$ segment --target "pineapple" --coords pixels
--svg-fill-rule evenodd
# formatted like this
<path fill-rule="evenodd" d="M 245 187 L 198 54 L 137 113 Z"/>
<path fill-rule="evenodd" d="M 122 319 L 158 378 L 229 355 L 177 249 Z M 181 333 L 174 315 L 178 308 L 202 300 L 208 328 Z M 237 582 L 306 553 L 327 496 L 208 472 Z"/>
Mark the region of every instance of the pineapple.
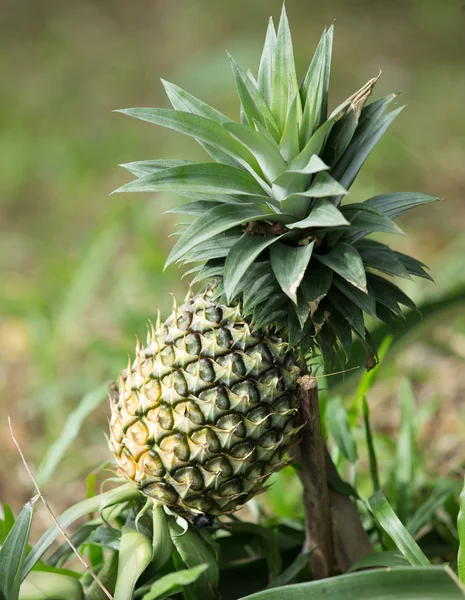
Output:
<path fill-rule="evenodd" d="M 137 345 L 135 362 L 120 377 L 119 396 L 111 403 L 110 444 L 121 472 L 155 502 L 185 515 L 219 515 L 231 512 L 263 489 L 268 476 L 286 464 L 286 452 L 298 437 L 298 377 L 306 371 L 304 357 L 318 350 L 327 365 L 343 364 L 349 359 L 354 335 L 363 342 L 372 365 L 377 351 L 364 322 L 367 316 L 394 326 L 403 316 L 401 305 L 415 309 L 414 303 L 387 276 L 430 278 L 422 263 L 368 237 L 372 232 L 401 233 L 393 219 L 409 209 L 436 200 L 433 196 L 408 192 L 384 194 L 361 201 L 355 196 L 350 203 L 342 203 L 365 159 L 403 107 L 387 112 L 396 94 L 367 103 L 378 78 L 373 78 L 329 114 L 327 105 L 333 33 L 332 26 L 324 32 L 302 83 L 298 85 L 287 15 L 283 8 L 277 32 L 271 19 L 256 79 L 229 57 L 241 105 L 239 124 L 175 85 L 162 81 L 173 109 L 134 108 L 120 112 L 194 137 L 214 161 L 149 160 L 122 165 L 138 177 L 117 191 L 174 192 L 189 198 L 190 202 L 171 211 L 193 217 L 176 242 L 166 263 L 192 264 L 193 285 L 203 282 L 205 293 L 192 296 L 164 322 L 149 330 L 146 346 Z"/>

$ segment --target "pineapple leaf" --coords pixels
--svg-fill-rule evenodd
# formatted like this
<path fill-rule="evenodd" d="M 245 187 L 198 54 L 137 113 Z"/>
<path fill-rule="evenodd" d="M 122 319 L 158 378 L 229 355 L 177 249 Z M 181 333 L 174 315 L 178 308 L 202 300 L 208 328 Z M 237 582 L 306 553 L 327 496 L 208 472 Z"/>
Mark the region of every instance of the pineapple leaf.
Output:
<path fill-rule="evenodd" d="M 355 246 L 361 257 L 366 267 L 370 267 L 381 271 L 387 274 L 407 278 L 411 277 L 403 264 L 391 249 L 386 245 L 371 239 L 365 239 L 356 243 Z"/>
<path fill-rule="evenodd" d="M 297 304 L 297 290 L 303 278 L 312 254 L 314 243 L 312 242 L 305 246 L 291 247 L 278 242 L 278 243 L 271 246 L 270 251 L 271 266 L 281 288 L 294 304 Z"/>
<path fill-rule="evenodd" d="M 199 216 L 208 210 L 212 208 L 221 204 L 220 202 L 208 201 L 195 201 L 179 206 L 175 207 L 167 211 L 167 213 L 178 214 L 185 214 L 195 216 Z"/>
<path fill-rule="evenodd" d="M 426 265 L 420 261 L 414 258 L 399 252 L 393 251 L 395 256 L 403 265 L 409 274 L 415 276 L 423 278 L 431 281 L 435 281 L 433 279 L 425 269 Z"/>
<path fill-rule="evenodd" d="M 370 285 L 377 300 L 381 303 L 394 310 L 391 306 L 394 302 L 399 303 L 414 310 L 418 310 L 414 302 L 397 286 L 383 277 L 370 273 L 368 277 Z"/>
<path fill-rule="evenodd" d="M 280 207 L 281 211 L 291 214 L 301 218 L 309 214 L 311 203 L 311 198 L 322 198 L 330 196 L 335 196 L 345 192 L 344 188 L 326 172 L 322 171 L 317 173 L 311 185 L 307 190 L 290 194 L 285 199 L 280 202 Z"/>
<path fill-rule="evenodd" d="M 364 293 L 340 277 L 336 275 L 333 280 L 334 286 L 347 297 L 350 301 L 372 317 L 376 318 L 376 312 L 375 299 L 374 295 L 370 293 L 370 287 L 368 284 L 368 294 Z"/>
<path fill-rule="evenodd" d="M 334 307 L 344 318 L 357 333 L 364 339 L 365 334 L 365 328 L 362 309 L 361 309 L 347 299 L 347 297 L 334 287 L 332 286 L 329 292 L 328 297 L 329 300 Z"/>
<path fill-rule="evenodd" d="M 327 102 L 330 66 L 332 50 L 333 26 L 331 26 L 328 31 L 324 32 L 301 86 L 300 91 L 301 99 L 303 107 L 303 112 L 300 130 L 300 143 L 303 148 L 311 137 L 313 133 L 325 120 L 327 116 Z"/>
<path fill-rule="evenodd" d="M 389 328 L 395 332 L 400 330 L 402 326 L 402 320 L 398 313 L 394 312 L 387 307 L 383 303 L 377 302 L 376 307 L 377 317 L 386 324 Z"/>
<path fill-rule="evenodd" d="M 270 217 L 271 209 L 263 205 L 222 204 L 213 208 L 199 217 L 185 230 L 172 249 L 165 264 L 165 268 L 174 262 L 180 259 L 190 250 L 199 244 L 220 233 L 249 221 L 263 220 Z"/>
<path fill-rule="evenodd" d="M 333 309 L 327 323 L 329 323 L 341 345 L 347 362 L 350 358 L 353 340 L 352 337 L 352 331 L 349 323 L 339 311 Z"/>
<path fill-rule="evenodd" d="M 201 163 L 190 165 L 186 165 L 163 170 L 137 179 L 124 185 L 117 189 L 115 193 L 124 192 L 152 192 L 156 191 L 181 192 L 185 191 L 208 194 L 213 196 L 219 193 L 242 195 L 261 195 L 262 190 L 253 177 L 248 173 L 240 169 L 236 169 L 227 165 L 215 163 Z"/>
<path fill-rule="evenodd" d="M 397 192 L 399 193 L 383 194 L 366 200 L 366 204 L 370 205 L 392 219 L 411 209 L 424 204 L 441 200 L 437 197 L 419 193 L 411 192 Z"/>
<path fill-rule="evenodd" d="M 296 94 L 290 108 L 279 145 L 280 151 L 285 160 L 289 161 L 299 153 L 299 139 L 298 116 L 301 110 L 299 94 Z"/>
<path fill-rule="evenodd" d="M 131 108 L 116 111 L 141 120 L 160 125 L 190 136 L 215 148 L 220 150 L 237 161 L 243 167 L 255 175 L 261 176 L 260 167 L 251 153 L 241 144 L 235 140 L 227 133 L 222 124 L 200 115 L 171 109 L 143 108 Z"/>
<path fill-rule="evenodd" d="M 231 301 L 237 291 L 239 282 L 250 266 L 261 253 L 267 248 L 279 240 L 283 236 L 261 237 L 244 234 L 231 249 L 226 259 L 224 267 L 224 284 L 226 296 L 228 303 Z"/>
<path fill-rule="evenodd" d="M 328 167 L 315 153 L 301 169 L 293 170 L 288 167 L 273 183 L 272 189 L 276 198 L 277 197 L 281 196 L 285 197 L 293 193 L 305 190 L 308 187 L 310 180 L 309 176 L 328 169 Z"/>
<path fill-rule="evenodd" d="M 177 86 L 162 79 L 161 80 L 170 101 L 174 109 L 178 111 L 183 111 L 204 117 L 220 123 L 231 121 L 227 116 L 213 108 Z M 209 144 L 204 141 L 198 140 L 200 144 L 211 157 L 216 161 L 230 166 L 237 167 L 239 163 L 227 153 L 216 147 Z"/>
<path fill-rule="evenodd" d="M 251 151 L 257 160 L 266 179 L 270 184 L 286 169 L 287 165 L 280 153 L 278 148 L 272 143 L 262 134 L 247 126 L 236 123 L 231 123 L 224 126 L 227 131 L 238 141 Z M 268 188 L 270 195 L 272 189 Z"/>
<path fill-rule="evenodd" d="M 371 79 L 359 90 L 350 98 L 351 103 L 344 115 L 333 127 L 326 141 L 323 156 L 324 160 L 331 166 L 335 165 L 349 144 L 357 128 L 362 110 L 375 85 L 381 73 L 377 77 Z"/>
<path fill-rule="evenodd" d="M 151 160 L 137 161 L 119 165 L 121 167 L 127 170 L 138 177 L 142 177 L 163 170 L 181 166 L 196 164 L 196 161 L 174 160 L 157 159 L 159 160 Z"/>
<path fill-rule="evenodd" d="M 214 236 L 203 242 L 197 245 L 183 256 L 181 262 L 184 264 L 194 262 L 203 262 L 207 260 L 212 260 L 218 258 L 222 258 L 226 257 L 230 250 L 241 237 L 241 232 L 239 227 L 237 227 Z"/>
<path fill-rule="evenodd" d="M 316 198 L 331 196 L 335 196 L 341 194 L 346 194 L 347 192 L 340 183 L 325 171 L 321 171 L 316 174 L 309 189 L 299 194 L 303 196 L 318 197 Z"/>
<path fill-rule="evenodd" d="M 183 111 L 199 115 L 221 123 L 233 121 L 229 117 L 200 100 L 176 85 L 165 80 L 161 79 L 163 85 L 167 95 L 174 109 L 178 111 Z"/>
<path fill-rule="evenodd" d="M 296 71 L 290 29 L 284 4 L 283 6 L 277 34 L 272 74 L 272 82 L 271 109 L 280 130 L 283 131 L 287 118 L 290 106 L 298 90 Z"/>
<path fill-rule="evenodd" d="M 351 227 L 345 234 L 346 239 L 354 240 L 374 232 L 379 232 L 399 234 L 403 233 L 401 229 L 387 216 L 375 208 L 365 203 L 352 203 L 341 208 L 341 213 L 351 222 Z"/>
<path fill-rule="evenodd" d="M 249 124 L 252 125 L 255 120 L 262 125 L 272 135 L 275 140 L 279 140 L 279 130 L 275 119 L 271 111 L 266 102 L 249 76 L 245 74 L 237 62 L 228 54 L 241 103 L 244 114 Z"/>
<path fill-rule="evenodd" d="M 298 291 L 298 300 L 296 310 L 297 316 L 302 327 L 303 327 L 309 316 L 313 316 L 318 308 L 319 304 L 327 294 L 332 282 L 333 276 L 333 272 L 319 264 L 311 262 L 308 266 Z"/>
<path fill-rule="evenodd" d="M 377 119 L 368 119 L 364 122 L 360 121 L 359 125 L 353 137 L 346 150 L 332 171 L 334 177 L 347 189 L 349 189 L 365 160 L 371 151 L 380 139 L 394 119 L 400 114 L 404 107 L 400 107 Z"/>
<path fill-rule="evenodd" d="M 273 66 L 276 42 L 276 33 L 273 22 L 273 20 L 270 16 L 263 51 L 261 57 L 258 73 L 258 88 L 263 98 L 267 103 L 269 107 L 272 93 L 273 77 Z"/>
<path fill-rule="evenodd" d="M 350 103 L 350 98 L 336 108 L 325 123 L 320 126 L 311 137 L 301 152 L 289 163 L 288 170 L 298 172 L 306 169 L 314 154 L 319 155 L 325 142 L 326 138 L 332 127 L 343 115 L 347 107 Z M 292 183 L 292 187 L 288 187 L 288 193 L 303 191 L 307 188 L 308 178 L 304 176 L 301 177 L 295 177 Z"/>
<path fill-rule="evenodd" d="M 365 269 L 360 255 L 355 248 L 343 242 L 338 242 L 327 254 L 323 255 L 316 254 L 315 256 L 318 260 L 338 274 L 344 279 L 365 293 L 367 293 Z"/>
<path fill-rule="evenodd" d="M 350 224 L 338 208 L 335 207 L 333 203 L 326 199 L 322 198 L 316 200 L 308 217 L 304 219 L 287 225 L 288 229 L 305 229 L 311 227 L 326 227 L 349 226 Z"/>

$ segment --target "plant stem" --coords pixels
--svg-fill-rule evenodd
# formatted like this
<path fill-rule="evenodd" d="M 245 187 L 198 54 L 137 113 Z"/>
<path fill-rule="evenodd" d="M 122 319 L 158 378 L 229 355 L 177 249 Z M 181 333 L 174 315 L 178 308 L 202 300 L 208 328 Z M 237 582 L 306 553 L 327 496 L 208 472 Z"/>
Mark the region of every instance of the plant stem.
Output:
<path fill-rule="evenodd" d="M 306 535 L 305 550 L 310 551 L 310 568 L 313 579 L 320 579 L 330 576 L 334 569 L 333 541 L 332 536 L 331 515 L 326 477 L 326 470 L 325 447 L 321 432 L 321 425 L 317 383 L 316 378 L 305 375 L 299 379 L 301 390 L 301 404 L 300 409 L 302 422 L 306 424 L 302 427 L 301 440 L 297 450 L 298 458 L 303 468 L 299 473 L 304 490 L 304 505 L 306 517 Z"/>
<path fill-rule="evenodd" d="M 302 430 L 300 443 L 294 451 L 294 456 L 300 463 L 302 468 L 299 474 L 304 490 L 303 494 L 306 519 L 306 540 L 304 550 L 311 551 L 310 568 L 313 579 L 319 579 L 331 576 L 337 572 L 345 572 L 357 560 L 374 550 L 362 525 L 356 507 L 349 497 L 332 489 L 328 489 L 327 480 L 339 477 L 336 469 L 326 448 L 322 434 L 317 382 L 315 378 L 305 374 L 299 381 L 301 388 L 301 421 L 305 424 Z"/>

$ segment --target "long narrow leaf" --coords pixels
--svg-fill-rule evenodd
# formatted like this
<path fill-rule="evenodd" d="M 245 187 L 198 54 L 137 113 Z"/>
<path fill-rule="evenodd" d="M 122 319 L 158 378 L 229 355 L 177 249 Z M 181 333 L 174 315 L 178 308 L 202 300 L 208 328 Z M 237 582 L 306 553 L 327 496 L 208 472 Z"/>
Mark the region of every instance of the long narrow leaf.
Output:
<path fill-rule="evenodd" d="M 105 384 L 96 389 L 89 392 L 83 397 L 77 407 L 69 416 L 64 426 L 58 439 L 51 445 L 39 466 L 37 473 L 37 480 L 39 485 L 43 485 L 55 471 L 71 445 L 79 433 L 84 420 L 98 407 L 107 396 L 109 387 Z"/>
<path fill-rule="evenodd" d="M 238 285 L 241 279 L 258 256 L 267 248 L 279 240 L 281 236 L 259 237 L 244 234 L 236 244 L 231 249 L 226 259 L 224 267 L 224 283 L 226 295 L 229 303 L 234 296 Z"/>
<path fill-rule="evenodd" d="M 291 35 L 285 7 L 283 4 L 275 45 L 275 52 L 272 75 L 272 85 L 271 108 L 279 128 L 283 132 L 290 106 L 298 90 L 293 49 Z"/>
<path fill-rule="evenodd" d="M 407 211 L 418 206 L 429 203 L 439 201 L 439 197 L 432 196 L 424 194 L 412 192 L 397 192 L 399 193 L 384 194 L 366 200 L 366 203 L 383 213 L 391 219 L 395 218 Z"/>
<path fill-rule="evenodd" d="M 118 188 L 115 192 L 154 192 L 158 191 L 179 192 L 187 191 L 212 195 L 219 194 L 254 195 L 261 195 L 263 190 L 249 173 L 226 165 L 215 163 L 197 163 L 199 164 L 186 165 L 172 168 L 141 177 Z"/>
<path fill-rule="evenodd" d="M 118 571 L 114 596 L 114 600 L 132 600 L 134 591 L 137 581 L 151 561 L 152 555 L 152 545 L 150 540 L 143 534 L 131 528 L 123 528 L 123 533 L 120 544 L 118 563 Z"/>
<path fill-rule="evenodd" d="M 368 501 L 373 513 L 380 525 L 391 538 L 402 553 L 405 556 L 412 566 L 430 566 L 430 562 L 394 512 L 384 495 L 379 489 Z"/>
<path fill-rule="evenodd" d="M 287 167 L 286 163 L 282 157 L 277 146 L 267 139 L 267 137 L 247 126 L 236 123 L 226 124 L 225 128 L 232 136 L 252 152 L 256 158 L 265 177 L 269 184 L 272 184 L 277 178 Z"/>
<path fill-rule="evenodd" d="M 347 574 L 317 581 L 296 584 L 255 593 L 240 600 L 394 600 L 463 600 L 464 595 L 457 585 L 453 574 L 449 569 L 442 567 L 399 567 L 394 569 L 390 568 L 368 570 L 363 572 Z"/>
<path fill-rule="evenodd" d="M 262 96 L 251 80 L 244 72 L 235 60 L 229 55 L 231 65 L 242 107 L 245 116 L 250 126 L 255 122 L 259 123 L 270 133 L 274 140 L 279 140 L 279 133 L 278 126 L 274 117 L 264 98 Z"/>
<path fill-rule="evenodd" d="M 276 278 L 285 294 L 297 305 L 297 290 L 303 278 L 312 254 L 313 248 L 313 242 L 305 246 L 293 247 L 284 245 L 278 242 L 271 247 L 270 251 L 271 265 Z"/>
<path fill-rule="evenodd" d="M 25 560 L 32 520 L 34 505 L 38 498 L 37 496 L 25 504 L 19 516 L 0 549 L 0 598 L 3 600 L 17 600 L 21 581 L 21 574 Z"/>
<path fill-rule="evenodd" d="M 65 529 L 75 521 L 93 512 L 97 511 L 102 507 L 108 507 L 117 502 L 121 503 L 139 498 L 141 493 L 131 484 L 127 483 L 117 488 L 96 496 L 87 499 L 72 506 L 59 517 L 58 521 L 61 527 Z M 23 580 L 38 561 L 51 545 L 61 534 L 59 528 L 54 524 L 48 528 L 28 555 L 26 559 L 22 573 Z"/>
<path fill-rule="evenodd" d="M 233 204 L 216 206 L 196 219 L 184 232 L 178 240 L 168 256 L 165 267 L 181 258 L 190 250 L 199 244 L 229 229 L 250 221 L 270 219 L 271 210 L 266 210 L 267 206 L 255 206 L 231 205 Z"/>
<path fill-rule="evenodd" d="M 256 173 L 260 174 L 260 170 L 258 164 L 252 154 L 228 134 L 221 124 L 208 118 L 196 114 L 170 109 L 144 108 L 133 108 L 129 109 L 123 109 L 116 111 L 145 121 L 169 128 L 193 137 L 214 147 L 224 152 L 239 162 L 243 167 L 251 169 Z"/>
<path fill-rule="evenodd" d="M 257 81 L 259 90 L 262 96 L 269 106 L 272 93 L 273 75 L 273 68 L 276 40 L 276 34 L 272 18 L 270 17 L 267 30 L 264 46 L 260 61 Z"/>
<path fill-rule="evenodd" d="M 338 242 L 326 255 L 314 255 L 318 260 L 341 276 L 345 280 L 364 292 L 367 293 L 367 286 L 365 270 L 360 254 L 351 246 L 342 242 Z"/>
<path fill-rule="evenodd" d="M 184 569 L 165 575 L 152 584 L 149 591 L 142 596 L 142 600 L 155 600 L 168 597 L 166 595 L 170 592 L 175 593 L 180 588 L 193 584 L 208 567 L 206 564 L 201 564 L 190 569 Z"/>

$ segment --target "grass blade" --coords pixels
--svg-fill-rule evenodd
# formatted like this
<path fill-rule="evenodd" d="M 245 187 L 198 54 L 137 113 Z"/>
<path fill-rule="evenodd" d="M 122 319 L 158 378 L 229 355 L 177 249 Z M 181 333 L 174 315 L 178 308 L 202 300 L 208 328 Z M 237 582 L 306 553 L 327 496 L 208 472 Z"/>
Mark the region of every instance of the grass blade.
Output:
<path fill-rule="evenodd" d="M 392 508 L 383 494 L 379 489 L 368 501 L 373 513 L 380 525 L 393 541 L 412 566 L 429 566 L 430 562 L 418 545 L 394 512 Z"/>
<path fill-rule="evenodd" d="M 377 460 L 375 450 L 371 428 L 369 414 L 369 407 L 365 396 L 363 396 L 362 401 L 363 416 L 365 429 L 369 460 L 371 478 L 373 486 L 374 492 L 378 491 L 380 489 L 380 485 Z"/>
<path fill-rule="evenodd" d="M 85 394 L 78 406 L 69 416 L 58 439 L 49 448 L 44 458 L 40 463 L 37 474 L 37 480 L 39 485 L 43 485 L 55 471 L 72 443 L 79 433 L 83 422 L 102 402 L 106 398 L 108 391 L 107 385 L 105 384 Z"/>

